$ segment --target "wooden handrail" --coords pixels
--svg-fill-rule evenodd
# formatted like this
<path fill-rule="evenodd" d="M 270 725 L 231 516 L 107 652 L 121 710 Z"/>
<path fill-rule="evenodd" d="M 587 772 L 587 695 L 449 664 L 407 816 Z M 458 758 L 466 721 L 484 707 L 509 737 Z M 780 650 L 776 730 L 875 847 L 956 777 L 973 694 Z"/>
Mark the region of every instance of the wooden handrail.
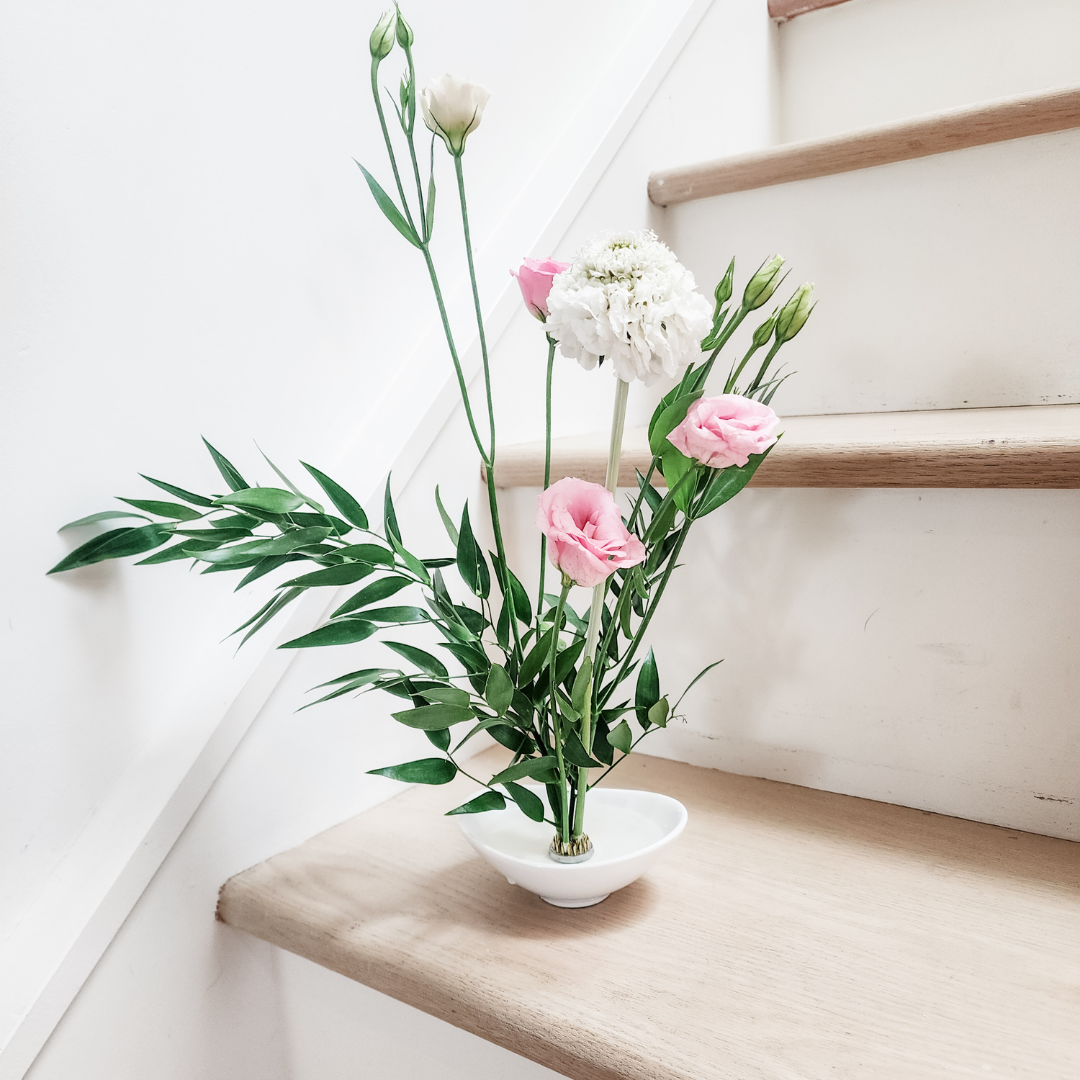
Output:
<path fill-rule="evenodd" d="M 656 205 L 668 206 L 696 199 L 850 171 L 1002 141 L 1080 127 L 1080 88 L 1076 86 L 997 100 L 822 139 L 786 144 L 742 155 L 656 172 L 648 180 L 649 199 Z"/>
<path fill-rule="evenodd" d="M 785 417 L 782 423 L 783 437 L 751 482 L 761 487 L 1080 488 L 1080 405 Z M 553 440 L 552 477 L 573 476 L 602 484 L 606 472 L 607 434 L 596 434 Z M 501 447 L 496 456 L 495 476 L 498 487 L 540 487 L 543 479 L 543 444 L 538 442 Z M 620 486 L 635 486 L 635 470 L 647 472 L 651 459 L 645 428 L 626 431 L 619 480 Z"/>

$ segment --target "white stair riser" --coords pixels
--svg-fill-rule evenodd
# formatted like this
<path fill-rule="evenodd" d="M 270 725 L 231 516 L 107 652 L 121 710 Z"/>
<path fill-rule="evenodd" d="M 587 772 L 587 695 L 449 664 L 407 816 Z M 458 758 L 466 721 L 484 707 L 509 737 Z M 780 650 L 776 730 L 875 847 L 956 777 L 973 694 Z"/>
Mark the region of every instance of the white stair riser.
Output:
<path fill-rule="evenodd" d="M 1080 6 L 1073 0 L 854 0 L 780 24 L 777 36 L 782 140 L 791 141 L 821 137 L 971 103 L 1080 82 Z"/>
<path fill-rule="evenodd" d="M 791 414 L 1052 404 L 1080 401 L 1080 344 L 1073 312 L 1080 289 L 1080 206 L 1075 197 L 1080 130 L 1071 130 L 682 204 L 667 210 L 666 238 L 705 290 L 719 279 L 731 254 L 737 255 L 740 284 L 761 259 L 777 250 L 789 259 L 793 274 L 777 297 L 784 300 L 798 281 L 814 280 L 820 304 L 803 334 L 780 355 L 800 372 L 782 390 L 776 406 Z"/>

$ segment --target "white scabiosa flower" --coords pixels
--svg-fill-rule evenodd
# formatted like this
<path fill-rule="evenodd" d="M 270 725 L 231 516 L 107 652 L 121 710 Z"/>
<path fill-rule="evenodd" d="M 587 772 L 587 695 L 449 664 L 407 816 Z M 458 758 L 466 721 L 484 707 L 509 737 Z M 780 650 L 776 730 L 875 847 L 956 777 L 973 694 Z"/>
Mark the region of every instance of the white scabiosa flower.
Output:
<path fill-rule="evenodd" d="M 694 277 L 651 231 L 610 234 L 592 239 L 575 257 L 568 270 L 555 277 L 548 299 L 549 314 L 545 330 L 559 341 L 561 354 L 575 359 L 588 370 L 604 359 L 612 363 L 616 376 L 627 382 L 637 379 L 650 386 L 663 374 L 675 379 L 700 352 L 700 342 L 711 330 L 711 309 L 707 300 L 696 292 Z"/>

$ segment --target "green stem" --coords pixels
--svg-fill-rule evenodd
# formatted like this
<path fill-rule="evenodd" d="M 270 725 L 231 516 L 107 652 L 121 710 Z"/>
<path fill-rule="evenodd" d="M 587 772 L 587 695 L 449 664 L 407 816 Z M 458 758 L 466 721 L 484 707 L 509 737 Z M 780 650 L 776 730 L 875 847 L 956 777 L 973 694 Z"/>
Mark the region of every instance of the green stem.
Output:
<path fill-rule="evenodd" d="M 753 381 L 747 390 L 747 395 L 751 394 L 759 387 L 764 376 L 769 366 L 782 345 L 782 341 L 776 340 L 769 350 Z"/>
<path fill-rule="evenodd" d="M 561 796 L 561 812 L 560 837 L 564 844 L 568 844 L 571 838 L 569 816 L 569 795 L 563 751 L 556 696 L 556 670 L 558 653 L 559 631 L 566 599 L 573 582 L 564 575 L 562 588 L 556 609 L 549 663 L 549 707 L 551 711 L 553 739 L 558 765 Z"/>
<path fill-rule="evenodd" d="M 613 496 L 617 488 L 629 385 L 625 380 L 617 379 L 616 393 L 613 411 L 605 485 Z M 607 585 L 607 579 L 594 586 L 584 654 L 589 661 L 594 659 L 602 622 L 602 613 Z M 588 786 L 588 768 L 578 767 L 577 774 L 574 829 L 573 835 L 575 839 L 581 836 L 583 828 L 585 797 Z M 587 754 L 591 753 L 592 733 L 592 702 L 595 677 L 591 676 L 585 693 L 580 737 Z M 623 589 L 631 587 L 627 579 Z"/>
<path fill-rule="evenodd" d="M 508 565 L 499 515 L 494 477 L 494 469 L 496 449 L 496 433 L 490 367 L 472 247 L 461 155 L 457 154 L 454 158 L 468 267 L 481 350 L 490 436 L 486 473 L 491 517 L 496 549 L 501 565 L 498 575 L 504 603 L 508 610 L 508 619 L 515 646 L 516 655 L 521 658 L 520 632 L 518 626 L 509 575 Z"/>
<path fill-rule="evenodd" d="M 422 248 L 430 278 L 433 286 L 442 323 L 455 371 L 464 408 L 472 435 L 487 472 L 490 473 L 492 463 L 489 459 L 476 427 L 467 387 L 448 318 L 441 288 L 428 245 L 425 243 Z"/>
<path fill-rule="evenodd" d="M 547 334 L 549 346 L 547 365 L 545 403 L 545 448 L 544 491 L 550 486 L 551 443 L 552 421 L 552 390 L 554 357 L 557 342 Z M 536 611 L 538 634 L 540 625 L 544 599 L 547 540 L 546 534 L 541 533 L 541 540 L 538 597 Z"/>
<path fill-rule="evenodd" d="M 669 558 L 665 572 L 650 603 L 645 615 L 628 647 L 618 672 L 608 687 L 603 701 L 598 702 L 598 707 L 606 703 L 615 689 L 625 677 L 628 668 L 665 590 L 687 536 L 692 520 L 686 517 L 674 548 Z"/>
<path fill-rule="evenodd" d="M 387 125 L 378 86 L 378 61 L 373 59 L 371 70 L 371 87 L 382 132 L 405 217 L 416 234 L 416 229 L 406 199 Z"/>

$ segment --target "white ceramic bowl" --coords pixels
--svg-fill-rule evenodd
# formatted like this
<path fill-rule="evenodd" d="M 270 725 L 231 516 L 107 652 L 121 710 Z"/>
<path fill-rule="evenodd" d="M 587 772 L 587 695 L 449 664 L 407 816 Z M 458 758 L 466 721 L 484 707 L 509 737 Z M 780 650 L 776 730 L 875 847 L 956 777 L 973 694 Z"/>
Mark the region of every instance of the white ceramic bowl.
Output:
<path fill-rule="evenodd" d="M 585 907 L 599 903 L 611 893 L 637 880 L 660 856 L 665 848 L 680 835 L 687 821 L 687 811 L 681 803 L 665 795 L 645 791 L 597 788 L 589 792 L 586 807 L 586 831 L 593 843 L 594 854 L 586 863 L 558 864 L 547 855 L 554 831 L 550 824 L 530 820 L 510 801 L 504 810 L 459 817 L 460 826 L 468 842 L 509 881 L 539 895 L 547 903 L 562 907 Z"/>

